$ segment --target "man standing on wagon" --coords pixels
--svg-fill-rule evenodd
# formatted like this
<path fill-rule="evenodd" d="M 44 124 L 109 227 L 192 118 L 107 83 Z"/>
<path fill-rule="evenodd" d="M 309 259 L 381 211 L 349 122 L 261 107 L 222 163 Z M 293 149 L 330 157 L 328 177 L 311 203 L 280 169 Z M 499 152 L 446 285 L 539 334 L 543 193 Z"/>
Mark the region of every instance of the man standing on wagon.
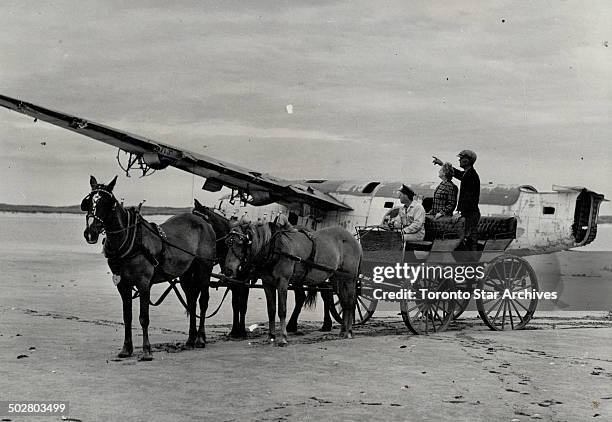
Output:
<path fill-rule="evenodd" d="M 461 181 L 457 210 L 465 220 L 465 244 L 467 249 L 473 251 L 477 250 L 478 231 L 477 228 L 480 217 L 479 203 L 480 189 L 480 181 L 479 176 L 473 166 L 477 158 L 476 153 L 470 150 L 463 150 L 458 154 L 460 167 L 465 171 L 459 170 L 453 167 L 453 176 Z M 432 161 L 436 165 L 443 165 L 442 161 L 434 156 Z"/>

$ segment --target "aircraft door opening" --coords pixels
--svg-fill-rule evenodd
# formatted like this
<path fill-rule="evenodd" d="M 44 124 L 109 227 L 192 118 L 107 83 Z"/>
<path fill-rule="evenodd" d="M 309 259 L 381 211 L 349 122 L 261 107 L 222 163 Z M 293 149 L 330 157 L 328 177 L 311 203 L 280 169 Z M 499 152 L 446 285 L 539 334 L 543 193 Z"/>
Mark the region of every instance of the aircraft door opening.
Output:
<path fill-rule="evenodd" d="M 576 200 L 576 204 L 574 218 L 574 222 L 572 226 L 572 233 L 578 246 L 586 245 L 594 240 L 597 232 L 597 220 L 599 207 L 604 198 L 604 196 L 588 190 L 587 189 L 583 189 Z"/>

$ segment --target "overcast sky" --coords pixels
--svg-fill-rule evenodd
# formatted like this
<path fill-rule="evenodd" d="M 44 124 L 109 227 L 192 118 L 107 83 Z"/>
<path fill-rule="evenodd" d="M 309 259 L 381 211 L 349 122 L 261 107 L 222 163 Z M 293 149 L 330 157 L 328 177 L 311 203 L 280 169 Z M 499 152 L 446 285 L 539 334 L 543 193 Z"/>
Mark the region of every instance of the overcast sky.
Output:
<path fill-rule="evenodd" d="M 483 182 L 530 184 L 547 191 L 552 184 L 582 185 L 612 197 L 611 47 L 612 37 L 612 3 L 608 1 L 330 2 L 203 2 L 116 2 L 10 1 L 0 2 L 0 93 L 85 118 L 288 179 L 307 178 L 436 181 L 437 169 L 430 164 L 432 154 L 456 164 L 456 152 L 467 147 L 478 152 L 477 168 Z M 88 192 L 89 173 L 107 182 L 119 172 L 112 147 L 3 109 L 0 113 L 0 203 L 74 205 Z M 115 192 L 132 204 L 144 199 L 152 205 L 190 206 L 193 196 L 207 198 L 200 190 L 203 180 L 171 168 L 144 179 L 120 177 Z"/>

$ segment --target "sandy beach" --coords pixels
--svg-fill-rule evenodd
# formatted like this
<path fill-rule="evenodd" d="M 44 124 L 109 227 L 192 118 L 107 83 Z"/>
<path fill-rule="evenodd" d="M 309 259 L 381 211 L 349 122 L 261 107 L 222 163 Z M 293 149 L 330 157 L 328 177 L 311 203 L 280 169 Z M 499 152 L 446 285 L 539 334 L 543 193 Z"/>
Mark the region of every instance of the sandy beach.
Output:
<path fill-rule="evenodd" d="M 338 340 L 338 324 L 331 333 L 320 333 L 321 309 L 305 311 L 299 335 L 290 336 L 287 349 L 266 344 L 265 303 L 261 292 L 253 292 L 247 322 L 258 325 L 246 340 L 232 341 L 227 338 L 231 313 L 229 302 L 207 325 L 209 343 L 206 349 L 184 351 L 182 345 L 187 336 L 187 319 L 179 302 L 172 296 L 151 312 L 151 339 L 154 350 L 153 362 L 138 362 L 141 338 L 137 318 L 134 325 L 135 357 L 116 359 L 123 339 L 120 298 L 113 287 L 104 258 L 76 237 L 57 241 L 56 248 L 46 247 L 44 238 L 27 248 L 27 238 L 3 242 L 1 260 L 3 294 L 0 299 L 1 388 L 3 400 L 68 400 L 70 420 L 91 421 L 114 420 L 154 421 L 181 420 L 491 420 L 524 421 L 537 419 L 559 421 L 612 418 L 612 321 L 608 311 L 612 273 L 608 267 L 612 253 L 571 251 L 529 258 L 543 286 L 550 289 L 562 287 L 560 304 L 543 301 L 527 330 L 512 332 L 490 332 L 470 309 L 448 332 L 427 336 L 411 336 L 401 320 L 396 304 L 382 304 L 371 321 L 357 329 L 353 340 Z M 217 307 L 223 291 L 212 291 L 211 308 Z M 3 420 L 22 421 L 28 417 L 2 415 Z M 153 296 L 164 290 L 158 285 Z M 59 415 L 45 419 L 60 420 Z"/>

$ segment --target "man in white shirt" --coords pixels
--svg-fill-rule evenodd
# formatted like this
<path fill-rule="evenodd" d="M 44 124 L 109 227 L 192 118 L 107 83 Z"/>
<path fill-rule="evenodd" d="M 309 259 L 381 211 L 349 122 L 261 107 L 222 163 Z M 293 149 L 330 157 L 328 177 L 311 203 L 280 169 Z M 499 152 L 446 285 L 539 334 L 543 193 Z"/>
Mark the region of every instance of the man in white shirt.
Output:
<path fill-rule="evenodd" d="M 425 211 L 423 207 L 420 203 L 413 201 L 415 194 L 409 187 L 403 184 L 399 191 L 400 202 L 404 205 L 400 209 L 398 215 L 389 221 L 389 225 L 394 228 L 402 229 L 404 241 L 419 241 L 424 239 L 425 233 Z"/>

